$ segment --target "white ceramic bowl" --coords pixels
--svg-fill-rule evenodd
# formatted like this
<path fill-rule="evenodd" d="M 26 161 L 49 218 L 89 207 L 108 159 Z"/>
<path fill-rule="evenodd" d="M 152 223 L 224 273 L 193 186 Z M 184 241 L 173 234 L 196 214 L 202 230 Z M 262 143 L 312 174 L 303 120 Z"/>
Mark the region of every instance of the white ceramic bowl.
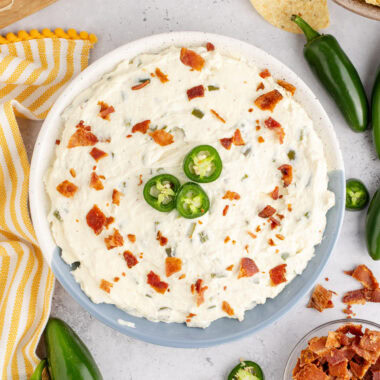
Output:
<path fill-rule="evenodd" d="M 251 45 L 238 40 L 218 35 L 195 32 L 179 32 L 152 36 L 129 43 L 111 52 L 91 65 L 74 79 L 63 92 L 50 111 L 42 127 L 36 143 L 31 166 L 30 185 L 30 201 L 32 217 L 37 237 L 45 258 L 51 267 L 55 275 L 64 287 L 80 304 L 101 321 L 130 336 L 157 344 L 180 347 L 202 347 L 214 345 L 237 339 L 262 328 L 271 323 L 287 312 L 294 304 L 310 290 L 326 263 L 334 246 L 340 230 L 344 211 L 345 187 L 343 163 L 338 142 L 330 120 L 314 94 L 299 77 L 283 64 L 265 52 Z M 75 96 L 95 82 L 105 73 L 110 72 L 121 60 L 130 59 L 144 52 L 157 52 L 172 45 L 183 46 L 203 45 L 208 41 L 212 42 L 218 50 L 236 56 L 242 56 L 261 68 L 268 68 L 275 78 L 285 79 L 297 87 L 295 99 L 300 102 L 313 120 L 317 133 L 323 142 L 328 164 L 329 187 L 336 195 L 336 205 L 328 212 L 326 229 L 323 240 L 316 248 L 316 255 L 310 262 L 302 275 L 296 278 L 275 298 L 247 312 L 244 322 L 224 318 L 214 322 L 206 329 L 189 328 L 182 324 L 170 324 L 149 322 L 145 319 L 131 316 L 112 305 L 92 303 L 82 291 L 70 273 L 70 266 L 64 263 L 60 256 L 60 251 L 54 241 L 47 219 L 49 201 L 44 189 L 43 178 L 52 160 L 55 147 L 55 140 L 59 138 L 62 130 L 61 112 L 71 103 Z M 120 325 L 120 320 L 129 322 Z"/>

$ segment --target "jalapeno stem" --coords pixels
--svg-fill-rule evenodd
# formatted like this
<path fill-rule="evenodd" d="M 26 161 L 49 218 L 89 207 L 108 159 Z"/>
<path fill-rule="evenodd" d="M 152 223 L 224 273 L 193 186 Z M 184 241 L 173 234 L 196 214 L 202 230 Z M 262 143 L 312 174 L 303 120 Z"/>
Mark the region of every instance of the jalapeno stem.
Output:
<path fill-rule="evenodd" d="M 295 22 L 298 26 L 303 32 L 304 33 L 308 43 L 317 38 L 321 36 L 318 32 L 311 27 L 307 22 L 300 17 L 296 15 L 292 15 L 291 17 L 291 21 Z"/>

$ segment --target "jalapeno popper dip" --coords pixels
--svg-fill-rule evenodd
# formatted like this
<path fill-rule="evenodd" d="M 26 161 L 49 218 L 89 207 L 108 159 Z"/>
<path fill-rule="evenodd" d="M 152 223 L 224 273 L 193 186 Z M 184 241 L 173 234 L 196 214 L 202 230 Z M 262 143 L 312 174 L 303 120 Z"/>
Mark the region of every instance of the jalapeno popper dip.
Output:
<path fill-rule="evenodd" d="M 145 54 L 124 62 L 78 96 L 63 114 L 64 129 L 57 143 L 54 162 L 46 175 L 46 188 L 51 201 L 49 220 L 57 244 L 62 250 L 62 258 L 75 269 L 71 272 L 86 294 L 96 303 L 111 303 L 135 316 L 141 316 L 153 321 L 186 322 L 188 326 L 205 327 L 218 318 L 227 317 L 243 320 L 245 311 L 279 294 L 285 286 L 304 270 L 323 234 L 328 209 L 334 205 L 334 195 L 327 190 L 327 167 L 322 144 L 313 128 L 313 123 L 302 107 L 293 98 L 295 87 L 280 78 L 273 78 L 268 69 L 255 67 L 244 59 L 222 54 L 209 42 L 205 47 L 187 48 L 173 47 L 156 54 Z M 183 184 L 193 182 L 185 188 L 198 193 L 199 200 L 187 200 Z M 213 171 L 203 161 L 209 154 L 219 158 Z M 187 163 L 190 156 L 194 164 L 190 173 Z M 152 186 L 163 198 L 151 191 Z M 151 196 L 159 200 L 148 202 Z"/>

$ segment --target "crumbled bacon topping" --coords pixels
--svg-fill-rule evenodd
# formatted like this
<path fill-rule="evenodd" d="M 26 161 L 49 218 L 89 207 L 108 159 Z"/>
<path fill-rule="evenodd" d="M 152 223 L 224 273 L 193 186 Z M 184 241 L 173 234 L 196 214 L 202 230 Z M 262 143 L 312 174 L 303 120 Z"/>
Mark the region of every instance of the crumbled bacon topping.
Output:
<path fill-rule="evenodd" d="M 109 293 L 110 293 L 111 289 L 113 286 L 114 285 L 110 282 L 103 279 L 102 278 L 100 285 L 100 289 L 101 289 L 106 292 Z"/>
<path fill-rule="evenodd" d="M 324 287 L 319 284 L 317 284 L 312 294 L 309 302 L 307 306 L 309 308 L 313 308 L 321 312 L 328 308 L 332 308 L 334 307 L 333 303 L 331 299 L 332 299 L 333 292 L 324 288 Z"/>
<path fill-rule="evenodd" d="M 187 96 L 189 101 L 190 101 L 195 98 L 200 97 L 204 97 L 205 90 L 203 85 L 198 85 L 187 90 Z"/>
<path fill-rule="evenodd" d="M 128 240 L 132 243 L 135 243 L 136 241 L 136 236 L 133 234 L 128 234 L 127 236 Z"/>
<path fill-rule="evenodd" d="M 67 198 L 70 198 L 74 196 L 78 189 L 78 187 L 74 184 L 67 180 L 65 180 L 56 187 L 57 191 Z"/>
<path fill-rule="evenodd" d="M 225 119 L 220 116 L 215 110 L 211 109 L 210 112 L 219 120 L 223 123 L 227 122 L 225 120 Z"/>
<path fill-rule="evenodd" d="M 259 272 L 259 270 L 255 263 L 252 259 L 245 257 L 243 257 L 240 262 L 240 267 L 238 275 L 238 279 L 239 279 L 243 277 L 251 277 L 257 273 Z"/>
<path fill-rule="evenodd" d="M 292 97 L 293 96 L 296 90 L 296 87 L 289 83 L 283 80 L 277 80 L 277 83 L 287 91 L 291 93 Z"/>
<path fill-rule="evenodd" d="M 72 177 L 75 178 L 76 177 L 76 173 L 75 169 L 71 168 L 69 171 Z"/>
<path fill-rule="evenodd" d="M 94 172 L 91 173 L 90 183 L 90 187 L 98 191 L 101 190 L 105 189 L 104 188 L 103 184 L 99 176 Z"/>
<path fill-rule="evenodd" d="M 147 79 L 138 84 L 131 87 L 131 89 L 135 91 L 138 90 L 142 89 L 143 88 L 149 84 L 151 83 L 150 79 Z"/>
<path fill-rule="evenodd" d="M 106 222 L 106 217 L 96 204 L 95 204 L 89 212 L 87 213 L 86 218 L 87 223 L 89 227 L 93 229 L 95 234 L 98 235 L 100 234 L 104 227 Z"/>
<path fill-rule="evenodd" d="M 277 200 L 279 197 L 279 188 L 277 185 L 272 192 L 271 191 L 270 195 L 273 200 Z"/>
<path fill-rule="evenodd" d="M 279 166 L 278 170 L 280 170 L 282 174 L 282 179 L 285 187 L 289 186 L 292 182 L 293 178 L 293 169 L 291 165 L 286 164 Z"/>
<path fill-rule="evenodd" d="M 270 276 L 272 283 L 273 286 L 276 286 L 282 283 L 287 281 L 286 278 L 286 270 L 287 264 L 282 264 L 275 267 L 270 270 Z"/>
<path fill-rule="evenodd" d="M 155 71 L 156 76 L 158 77 L 161 82 L 161 83 L 165 83 L 169 81 L 168 77 L 169 76 L 165 74 L 158 68 L 156 68 Z"/>
<path fill-rule="evenodd" d="M 229 208 L 229 205 L 226 205 L 223 210 L 222 214 L 224 215 L 222 216 L 226 216 Z"/>
<path fill-rule="evenodd" d="M 169 277 L 173 274 L 179 272 L 182 268 L 182 261 L 180 258 L 172 257 L 167 257 L 165 260 L 165 264 L 166 276 Z"/>
<path fill-rule="evenodd" d="M 167 132 L 163 129 L 158 129 L 160 130 L 155 130 L 154 132 L 150 133 L 149 134 L 158 145 L 163 146 L 169 145 L 173 143 L 174 142 L 174 138 L 173 135 Z"/>
<path fill-rule="evenodd" d="M 152 271 L 150 271 L 147 276 L 147 283 L 157 292 L 161 294 L 164 294 L 168 288 L 168 283 L 161 281 L 160 276 L 155 273 Z"/>
<path fill-rule="evenodd" d="M 273 118 L 270 117 L 264 121 L 264 123 L 268 129 L 273 130 L 277 135 L 281 144 L 283 144 L 285 135 L 284 129 L 282 127 L 280 123 L 273 119 Z"/>
<path fill-rule="evenodd" d="M 101 159 L 109 155 L 105 152 L 95 147 L 90 151 L 90 154 L 97 163 L 100 159 Z"/>
<path fill-rule="evenodd" d="M 257 107 L 263 111 L 268 110 L 272 112 L 278 103 L 279 102 L 284 98 L 278 90 L 273 90 L 260 96 L 254 102 Z"/>
<path fill-rule="evenodd" d="M 252 237 L 254 239 L 258 238 L 257 237 L 256 235 L 249 231 L 247 231 L 248 235 Z"/>
<path fill-rule="evenodd" d="M 222 199 L 227 199 L 232 201 L 234 200 L 238 200 L 240 199 L 240 195 L 238 193 L 231 191 L 228 190 L 225 194 Z"/>
<path fill-rule="evenodd" d="M 114 217 L 110 216 L 112 217 L 107 217 L 105 222 L 105 226 L 107 230 L 109 226 L 110 225 L 115 221 Z"/>
<path fill-rule="evenodd" d="M 264 69 L 263 71 L 259 73 L 259 76 L 264 79 L 270 76 L 271 76 L 271 74 L 268 69 Z"/>
<path fill-rule="evenodd" d="M 112 203 L 116 205 L 120 205 L 120 202 L 121 196 L 125 195 L 119 191 L 115 189 L 113 189 L 112 198 Z"/>
<path fill-rule="evenodd" d="M 366 288 L 372 290 L 379 288 L 379 284 L 376 279 L 371 270 L 365 265 L 359 265 L 351 272 L 345 272 L 348 274 L 358 281 Z"/>
<path fill-rule="evenodd" d="M 204 295 L 205 291 L 209 288 L 207 286 L 203 286 L 202 288 L 203 281 L 202 279 L 198 279 L 195 283 L 196 284 L 191 284 L 191 292 L 192 294 L 196 294 L 196 302 L 197 306 L 200 306 L 204 301 Z"/>
<path fill-rule="evenodd" d="M 182 48 L 180 54 L 180 59 L 183 64 L 190 67 L 195 70 L 197 71 L 201 71 L 205 63 L 205 60 L 198 54 L 194 51 L 186 48 Z"/>
<path fill-rule="evenodd" d="M 137 264 L 138 264 L 138 261 L 136 257 L 130 251 L 126 250 L 123 254 L 123 256 L 129 269 L 133 267 Z"/>
<path fill-rule="evenodd" d="M 246 144 L 245 143 L 241 135 L 241 133 L 239 129 L 236 129 L 233 136 L 232 141 L 233 144 L 237 146 L 241 146 Z"/>
<path fill-rule="evenodd" d="M 119 231 L 115 228 L 114 229 L 114 233 L 104 238 L 104 241 L 108 250 L 110 250 L 114 248 L 123 246 L 124 242 L 124 240 L 122 236 Z"/>
<path fill-rule="evenodd" d="M 220 142 L 223 147 L 228 150 L 231 148 L 232 143 L 233 139 L 231 138 L 222 138 L 224 139 L 220 139 Z"/>
<path fill-rule="evenodd" d="M 222 304 L 222 310 L 230 316 L 233 316 L 234 315 L 234 311 L 232 307 L 231 307 L 227 301 L 223 301 Z"/>
<path fill-rule="evenodd" d="M 77 131 L 70 137 L 67 148 L 72 148 L 80 146 L 92 146 L 94 145 L 99 141 L 97 137 L 92 133 L 91 132 L 91 127 L 89 126 L 85 126 L 83 121 L 81 120 L 77 126 L 76 125 Z"/>
<path fill-rule="evenodd" d="M 99 101 L 98 104 L 100 106 L 100 110 L 98 115 L 103 119 L 109 121 L 110 119 L 110 114 L 114 112 L 115 112 L 115 110 L 113 106 L 108 106 L 108 104 L 102 101 Z"/>
<path fill-rule="evenodd" d="M 279 220 L 278 220 L 272 216 L 268 218 L 270 219 L 269 220 L 271 224 L 270 225 L 272 230 L 274 229 L 281 224 Z"/>
<path fill-rule="evenodd" d="M 134 125 L 132 128 L 132 133 L 140 132 L 140 133 L 144 134 L 148 131 L 149 127 L 151 121 L 150 120 L 147 120 L 143 121 Z"/>
<path fill-rule="evenodd" d="M 265 87 L 263 83 L 264 82 L 260 82 L 256 89 L 256 91 L 263 90 Z"/>
<path fill-rule="evenodd" d="M 212 43 L 208 42 L 207 41 L 206 46 L 207 51 L 214 51 L 215 49 L 215 47 Z"/>
<path fill-rule="evenodd" d="M 267 205 L 264 209 L 259 212 L 258 216 L 262 218 L 266 218 L 270 217 L 276 213 L 276 209 L 269 205 Z"/>
<path fill-rule="evenodd" d="M 162 235 L 161 231 L 158 231 L 157 234 L 156 240 L 158 241 L 161 246 L 165 246 L 167 244 L 168 240 L 165 236 Z"/>

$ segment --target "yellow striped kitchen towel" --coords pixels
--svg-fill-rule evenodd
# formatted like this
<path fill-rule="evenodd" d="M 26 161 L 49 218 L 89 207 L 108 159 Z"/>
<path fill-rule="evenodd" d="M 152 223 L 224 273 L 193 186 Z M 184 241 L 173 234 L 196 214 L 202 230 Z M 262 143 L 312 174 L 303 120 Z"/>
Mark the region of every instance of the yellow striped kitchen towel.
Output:
<path fill-rule="evenodd" d="M 29 32 L 21 31 L 16 35 L 11 33 L 4 37 L 0 36 L 0 380 L 28 379 L 38 361 L 35 350 L 49 314 L 54 278 L 40 251 L 28 213 L 27 199 L 28 193 L 29 167 L 26 153 L 15 116 L 21 116 L 36 120 L 45 118 L 54 101 L 70 79 L 86 67 L 88 63 L 89 52 L 97 38 L 85 32 L 78 33 L 70 28 L 67 32 L 59 28 L 53 32 L 48 29 L 40 31 L 34 30 Z"/>

